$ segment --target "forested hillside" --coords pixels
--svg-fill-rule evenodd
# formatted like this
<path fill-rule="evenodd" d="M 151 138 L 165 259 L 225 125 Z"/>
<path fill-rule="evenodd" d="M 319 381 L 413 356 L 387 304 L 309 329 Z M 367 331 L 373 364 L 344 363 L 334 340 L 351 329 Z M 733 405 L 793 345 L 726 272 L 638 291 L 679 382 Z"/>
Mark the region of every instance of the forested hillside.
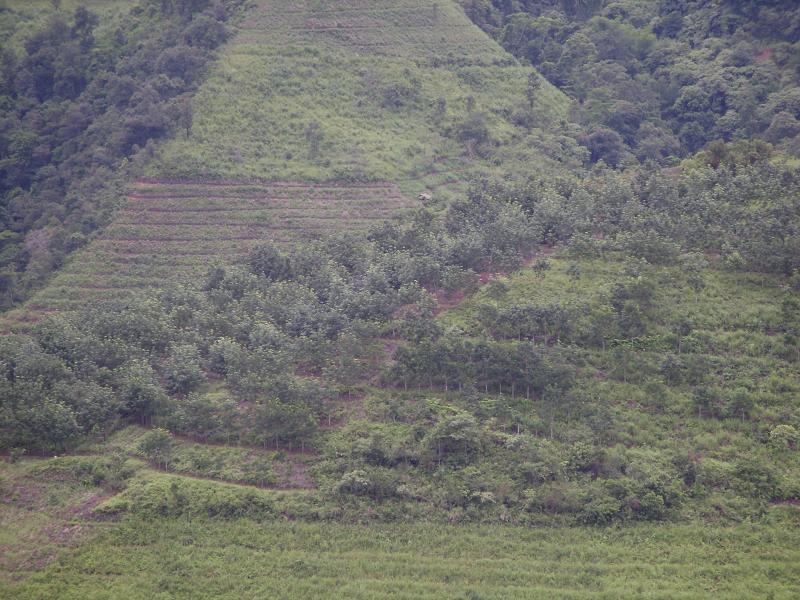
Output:
<path fill-rule="evenodd" d="M 118 597 L 136 597 L 140 572 L 162 573 L 141 595 L 187 596 L 191 569 L 242 569 L 229 579 L 210 581 L 200 597 L 239 597 L 249 580 L 260 595 L 385 598 L 392 586 L 352 544 L 365 531 L 407 597 L 520 598 L 538 597 L 711 597 L 746 588 L 756 597 L 792 598 L 799 592 L 796 555 L 800 477 L 800 129 L 800 12 L 789 2 L 707 2 L 699 0 L 353 2 L 348 0 L 138 1 L 78 5 L 11 2 L 0 12 L 5 61 L 2 148 L 6 306 L 0 340 L 0 448 L 9 459 L 0 479 L 0 517 L 28 541 L 2 538 L 0 590 L 11 597 L 82 597 L 99 589 L 87 573 L 104 572 Z M 662 549 L 687 544 L 694 529 L 726 545 L 675 563 Z M 333 522 L 346 555 L 310 554 Z M 493 567 L 459 548 L 478 537 L 493 541 Z M 437 557 L 424 574 L 397 556 L 404 551 Z M 534 545 L 546 553 L 518 568 L 508 562 Z M 633 539 L 650 566 L 644 574 L 628 545 Z M 271 550 L 244 529 L 282 539 Z M 256 574 L 245 554 L 274 565 Z M 561 534 L 573 550 L 556 551 L 551 544 Z M 426 525 L 441 542 L 419 541 Z M 341 568 L 361 579 L 341 581 Z"/>
<path fill-rule="evenodd" d="M 760 138 L 797 157 L 800 152 L 800 57 L 800 22 L 796 2 L 789 0 L 663 0 L 659 1 L 549 0 L 460 0 L 468 15 L 515 56 L 534 65 L 544 77 L 576 101 L 572 116 L 584 126 L 583 142 L 591 150 L 592 161 L 603 160 L 610 165 L 630 164 L 635 160 L 674 164 L 676 159 L 698 151 L 711 142 Z"/>
<path fill-rule="evenodd" d="M 138 165 L 153 148 L 147 144 L 192 124 L 191 96 L 215 50 L 229 35 L 227 22 L 239 3 L 233 0 L 213 7 L 209 1 L 154 2 L 108 2 L 82 3 L 10 2 L 0 8 L 0 25 L 3 31 L 0 85 L 0 228 L 0 307 L 6 308 L 27 297 L 46 277 L 63 265 L 66 255 L 84 246 L 106 222 L 119 203 L 127 180 L 138 171 Z"/>

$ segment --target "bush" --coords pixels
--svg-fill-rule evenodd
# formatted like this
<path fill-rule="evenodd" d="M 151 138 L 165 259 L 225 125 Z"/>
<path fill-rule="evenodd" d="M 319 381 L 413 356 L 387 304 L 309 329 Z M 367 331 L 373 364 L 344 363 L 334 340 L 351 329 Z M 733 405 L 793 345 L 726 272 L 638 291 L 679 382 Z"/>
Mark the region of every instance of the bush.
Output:
<path fill-rule="evenodd" d="M 158 428 L 147 433 L 141 440 L 138 446 L 139 452 L 149 461 L 165 468 L 168 468 L 172 452 L 172 438 L 168 431 Z"/>
<path fill-rule="evenodd" d="M 275 509 L 273 500 L 268 491 L 243 488 L 235 485 L 215 482 L 192 480 L 164 474 L 158 474 L 133 481 L 126 490 L 99 507 L 98 511 L 112 514 L 123 512 L 127 512 L 150 518 L 167 516 L 174 517 L 184 516 L 228 519 L 247 518 L 261 519 L 274 517 Z"/>
<path fill-rule="evenodd" d="M 472 113 L 466 120 L 458 124 L 455 129 L 455 135 L 457 139 L 464 143 L 468 143 L 483 144 L 489 141 L 490 135 L 486 115 L 482 113 Z"/>
<path fill-rule="evenodd" d="M 583 498 L 583 504 L 577 516 L 577 520 L 581 523 L 595 525 L 603 525 L 608 524 L 621 516 L 622 504 L 618 499 L 611 495 L 602 488 L 598 486 L 591 489 Z"/>
<path fill-rule="evenodd" d="M 179 393 L 184 394 L 194 390 L 206 380 L 200 365 L 200 361 L 197 348 L 191 345 L 179 345 L 174 348 L 165 364 L 164 373 L 167 389 L 172 393 Z"/>
<path fill-rule="evenodd" d="M 372 489 L 372 484 L 366 471 L 362 470 L 355 470 L 344 474 L 337 484 L 336 491 L 342 494 L 350 494 L 358 496 L 364 496 L 369 495 Z"/>
<path fill-rule="evenodd" d="M 383 107 L 396 110 L 415 103 L 419 97 L 419 92 L 417 82 L 411 82 L 410 84 L 402 83 L 392 83 L 383 88 L 381 95 L 381 103 Z"/>
<path fill-rule="evenodd" d="M 696 469 L 696 483 L 709 488 L 726 488 L 730 486 L 734 473 L 734 467 L 730 463 L 710 458 L 705 458 L 698 463 Z"/>
<path fill-rule="evenodd" d="M 800 433 L 793 426 L 785 424 L 781 424 L 772 429 L 769 434 L 769 445 L 776 450 L 797 450 L 800 437 Z"/>
<path fill-rule="evenodd" d="M 219 338 L 209 347 L 209 367 L 212 372 L 221 375 L 226 375 L 230 369 L 240 362 L 243 352 L 242 348 L 235 340 L 228 338 Z"/>
<path fill-rule="evenodd" d="M 522 494 L 526 510 L 530 512 L 540 512 L 554 514 L 574 514 L 580 511 L 583 505 L 583 495 L 579 487 L 563 482 L 553 482 L 524 490 Z"/>
<path fill-rule="evenodd" d="M 289 277 L 291 272 L 289 259 L 274 244 L 262 244 L 251 251 L 248 258 L 248 263 L 251 271 L 255 274 L 276 281 L 285 279 Z"/>
<path fill-rule="evenodd" d="M 772 467 L 755 457 L 744 457 L 735 463 L 734 468 L 734 473 L 737 479 L 737 487 L 741 493 L 745 494 L 753 498 L 764 499 L 770 499 L 774 497 L 778 482 L 778 478 Z"/>

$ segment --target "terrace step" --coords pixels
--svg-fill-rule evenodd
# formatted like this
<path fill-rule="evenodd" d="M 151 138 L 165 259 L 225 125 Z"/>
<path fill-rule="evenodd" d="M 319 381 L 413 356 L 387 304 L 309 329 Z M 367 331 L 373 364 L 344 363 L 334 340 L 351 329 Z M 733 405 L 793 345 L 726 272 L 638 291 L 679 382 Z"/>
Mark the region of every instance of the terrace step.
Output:
<path fill-rule="evenodd" d="M 35 295 L 27 307 L 28 317 L 17 315 L 0 324 L 0 329 L 22 328 L 36 322 L 40 316 L 55 311 L 74 310 L 94 301 L 127 298 L 136 292 L 159 289 L 170 283 L 202 282 L 212 261 L 233 264 L 242 261 L 253 246 L 267 242 L 285 245 L 337 232 L 354 231 L 363 232 L 400 213 L 418 206 L 416 201 L 404 196 L 392 182 L 359 183 L 233 180 L 208 181 L 146 179 L 130 185 L 127 201 L 101 236 L 77 254 L 50 284 Z"/>

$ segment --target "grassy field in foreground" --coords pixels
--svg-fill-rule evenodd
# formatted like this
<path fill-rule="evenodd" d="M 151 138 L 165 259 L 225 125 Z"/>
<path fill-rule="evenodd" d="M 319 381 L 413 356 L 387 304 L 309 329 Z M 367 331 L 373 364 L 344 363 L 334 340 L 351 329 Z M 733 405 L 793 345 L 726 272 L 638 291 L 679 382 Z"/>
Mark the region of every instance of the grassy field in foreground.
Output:
<path fill-rule="evenodd" d="M 11 599 L 58 598 L 62 599 L 273 598 L 425 599 L 612 598 L 797 598 L 800 593 L 800 535 L 796 527 L 743 525 L 733 528 L 698 526 L 646 526 L 621 529 L 527 529 L 504 527 L 433 526 L 424 524 L 368 527 L 292 522 L 259 523 L 243 520 L 223 523 L 204 521 L 131 520 L 111 525 L 106 532 L 24 581 L 0 583 L 0 597 Z"/>

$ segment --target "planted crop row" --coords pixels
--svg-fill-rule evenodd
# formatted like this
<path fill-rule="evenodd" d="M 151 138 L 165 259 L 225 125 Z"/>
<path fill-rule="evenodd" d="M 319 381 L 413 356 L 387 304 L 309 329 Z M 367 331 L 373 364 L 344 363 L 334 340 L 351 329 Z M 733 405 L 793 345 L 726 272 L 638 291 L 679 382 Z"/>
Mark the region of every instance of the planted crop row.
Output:
<path fill-rule="evenodd" d="M 37 294 L 28 307 L 28 316 L 14 315 L 4 324 L 11 327 L 37 320 L 36 316 L 56 310 L 71 310 L 97 300 L 123 298 L 134 292 L 164 287 L 164 282 L 190 284 L 201 282 L 212 263 L 240 263 L 252 248 L 267 241 L 286 244 L 339 231 L 363 231 L 415 205 L 392 184 L 377 182 L 347 186 L 335 183 L 309 184 L 290 182 L 242 182 L 226 181 L 174 182 L 151 180 L 137 183 L 131 190 L 127 204 L 103 234 L 75 257 L 47 287 Z"/>
<path fill-rule="evenodd" d="M 285 4 L 276 0 L 262 0 L 242 24 L 243 32 L 236 40 L 240 43 L 273 43 L 282 39 L 297 40 L 310 40 L 382 55 L 412 57 L 416 60 L 439 59 L 454 51 L 474 61 L 502 59 L 503 52 L 486 37 L 476 35 L 475 27 L 457 6 L 451 3 L 434 3 L 417 1 L 389 2 L 384 0 L 367 4 L 341 1 L 309 4 L 293 4 L 289 10 Z M 263 36 L 264 32 L 269 32 L 271 36 Z"/>

